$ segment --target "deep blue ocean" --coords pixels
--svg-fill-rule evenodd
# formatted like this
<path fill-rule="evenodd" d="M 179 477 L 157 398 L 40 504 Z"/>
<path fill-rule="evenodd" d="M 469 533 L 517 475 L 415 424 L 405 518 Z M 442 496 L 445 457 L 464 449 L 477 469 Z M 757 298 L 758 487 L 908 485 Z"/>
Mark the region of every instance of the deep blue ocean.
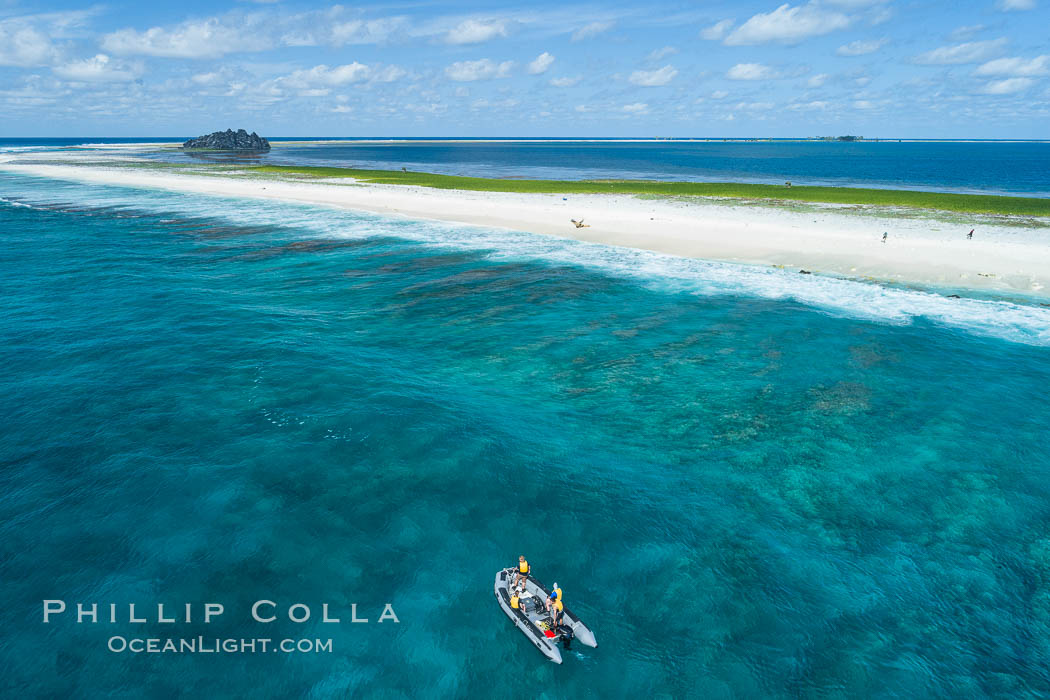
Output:
<path fill-rule="evenodd" d="M 513 232 L 382 217 L 319 207 L 81 184 L 0 173 L 0 669 L 0 695 L 7 697 L 594 697 L 1045 697 L 1050 691 L 1050 308 L 942 295 L 649 253 Z M 547 662 L 507 620 L 492 597 L 493 575 L 525 553 L 542 582 L 559 581 L 569 606 L 594 628 L 600 647 L 575 649 L 560 667 Z M 106 650 L 113 637 L 332 638 L 333 653 L 139 654 Z M 170 624 L 104 622 L 108 603 L 174 607 L 225 604 L 219 621 Z M 311 605 L 310 622 L 254 623 L 247 609 L 259 599 Z M 74 612 L 42 624 L 43 599 L 102 604 L 101 622 L 75 624 Z M 389 601 L 401 623 L 375 621 Z M 343 623 L 319 622 L 323 602 Z M 348 623 L 353 602 L 370 624 Z"/>
<path fill-rule="evenodd" d="M 641 142 L 624 140 L 580 141 L 568 142 L 550 139 L 529 141 L 464 139 L 437 141 L 413 139 L 387 143 L 349 139 L 321 144 L 296 144 L 307 139 L 275 139 L 277 145 L 268 153 L 252 157 L 234 156 L 232 161 L 269 164 L 298 164 L 381 169 L 399 169 L 494 178 L 587 179 L 619 178 L 730 182 L 784 183 L 981 193 L 1050 197 L 1050 142 L 943 141 L 939 142 L 878 141 L 854 142 L 797 141 L 788 140 L 660 141 Z M 96 143 L 101 144 L 141 142 L 148 139 L 81 138 L 77 139 L 0 139 L 0 151 L 11 148 L 49 148 Z M 169 150 L 145 155 L 167 162 L 230 161 L 229 154 L 194 154 Z M 152 142 L 182 142 L 181 138 L 148 138 Z"/>

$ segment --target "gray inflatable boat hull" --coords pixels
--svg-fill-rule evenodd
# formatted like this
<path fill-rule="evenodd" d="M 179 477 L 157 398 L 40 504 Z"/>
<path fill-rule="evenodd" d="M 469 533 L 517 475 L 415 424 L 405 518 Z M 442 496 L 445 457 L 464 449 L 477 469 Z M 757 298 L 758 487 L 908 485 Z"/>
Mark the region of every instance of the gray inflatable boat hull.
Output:
<path fill-rule="evenodd" d="M 549 617 L 546 613 L 544 602 L 549 594 L 548 590 L 533 577 L 529 575 L 526 585 L 526 594 L 523 598 L 521 607 L 514 609 L 510 604 L 510 594 L 509 587 L 514 575 L 514 568 L 509 568 L 496 573 L 494 588 L 495 597 L 501 608 L 516 626 L 544 656 L 558 664 L 562 663 L 562 654 L 559 646 L 560 636 L 549 638 L 545 635 L 542 626 L 546 625 L 549 629 Z M 587 646 L 598 647 L 593 633 L 581 620 L 566 607 L 564 610 L 563 625 L 570 627 L 577 641 Z"/>

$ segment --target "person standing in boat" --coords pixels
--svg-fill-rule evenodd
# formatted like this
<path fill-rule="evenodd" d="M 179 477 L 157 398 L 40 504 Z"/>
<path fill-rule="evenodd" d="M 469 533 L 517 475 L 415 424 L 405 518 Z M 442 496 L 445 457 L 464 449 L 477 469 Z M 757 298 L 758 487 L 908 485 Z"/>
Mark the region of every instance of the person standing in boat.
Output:
<path fill-rule="evenodd" d="M 531 571 L 529 564 L 522 554 L 519 558 L 518 566 L 512 586 L 516 588 L 519 583 L 527 579 Z"/>
<path fill-rule="evenodd" d="M 562 595 L 562 591 L 556 582 L 552 585 L 552 589 L 546 601 L 547 612 L 551 614 L 552 608 L 555 610 L 563 610 Z"/>

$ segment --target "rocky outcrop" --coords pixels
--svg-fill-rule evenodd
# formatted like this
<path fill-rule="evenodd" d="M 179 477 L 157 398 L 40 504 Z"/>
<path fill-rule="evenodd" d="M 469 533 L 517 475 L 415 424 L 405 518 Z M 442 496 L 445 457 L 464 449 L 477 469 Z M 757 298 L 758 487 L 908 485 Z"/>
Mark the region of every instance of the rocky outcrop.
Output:
<path fill-rule="evenodd" d="M 250 135 L 243 129 L 235 131 L 229 129 L 224 132 L 219 131 L 185 141 L 181 148 L 188 149 L 197 149 L 235 151 L 270 151 L 270 145 L 267 139 L 260 137 L 253 131 Z"/>

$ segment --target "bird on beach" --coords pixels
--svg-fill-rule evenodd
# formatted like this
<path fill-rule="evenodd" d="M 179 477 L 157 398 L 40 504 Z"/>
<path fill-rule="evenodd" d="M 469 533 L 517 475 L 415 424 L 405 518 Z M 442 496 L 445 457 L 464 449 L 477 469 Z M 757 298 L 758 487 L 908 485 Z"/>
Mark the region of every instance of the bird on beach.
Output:
<path fill-rule="evenodd" d="M 578 221 L 574 219 L 570 219 L 571 223 L 573 223 L 577 229 L 581 228 L 590 227 L 590 225 L 584 223 L 584 219 L 582 218 Z"/>
<path fill-rule="evenodd" d="M 882 237 L 882 242 L 885 243 L 886 243 L 888 236 L 888 232 L 884 232 L 883 236 Z"/>

